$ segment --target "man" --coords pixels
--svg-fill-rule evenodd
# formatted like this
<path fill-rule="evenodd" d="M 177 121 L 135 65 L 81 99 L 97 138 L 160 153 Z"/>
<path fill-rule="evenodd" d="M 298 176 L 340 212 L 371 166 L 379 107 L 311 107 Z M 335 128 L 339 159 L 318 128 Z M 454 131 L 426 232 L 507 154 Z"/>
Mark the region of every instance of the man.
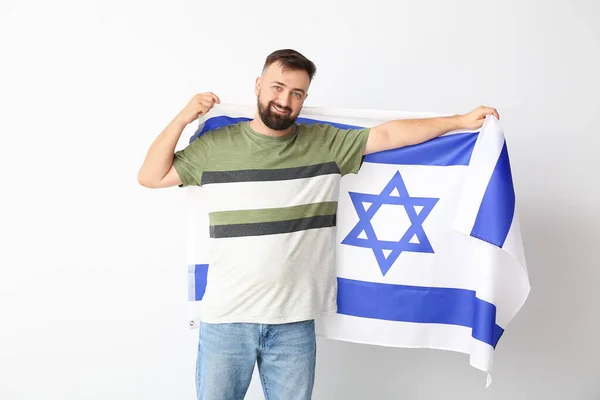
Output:
<path fill-rule="evenodd" d="M 335 236 L 337 197 L 341 176 L 358 172 L 364 155 L 385 150 L 421 143 L 455 129 L 478 129 L 488 113 L 498 117 L 496 110 L 482 106 L 467 114 L 449 117 L 390 121 L 372 128 L 343 130 L 326 124 L 297 124 L 296 120 L 308 95 L 308 90 L 316 70 L 312 62 L 294 50 L 278 50 L 267 57 L 261 76 L 256 79 L 257 112 L 254 119 L 217 129 L 200 136 L 184 149 L 175 153 L 175 147 L 184 128 L 221 101 L 214 93 L 197 94 L 170 123 L 151 146 L 138 175 L 139 184 L 151 188 L 196 185 L 203 186 L 210 210 L 209 214 L 211 245 L 208 283 L 204 297 L 197 366 L 198 399 L 243 399 L 250 383 L 255 362 L 258 366 L 265 397 L 269 399 L 309 399 L 313 389 L 316 353 L 314 318 L 321 313 L 336 313 Z"/>

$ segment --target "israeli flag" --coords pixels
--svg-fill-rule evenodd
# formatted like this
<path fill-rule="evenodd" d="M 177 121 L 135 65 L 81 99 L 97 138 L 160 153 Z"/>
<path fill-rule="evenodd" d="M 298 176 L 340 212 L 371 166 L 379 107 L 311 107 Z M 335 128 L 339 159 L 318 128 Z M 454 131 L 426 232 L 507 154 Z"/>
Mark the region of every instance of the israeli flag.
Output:
<path fill-rule="evenodd" d="M 382 346 L 443 349 L 470 354 L 470 365 L 487 373 L 487 387 L 490 383 L 494 351 L 505 329 L 527 299 L 530 288 L 519 225 L 507 146 L 500 123 L 494 116 L 488 116 L 480 130 L 452 132 L 422 144 L 367 155 L 358 174 L 344 176 L 341 181 L 337 219 L 337 242 L 338 312 L 317 319 L 317 334 L 327 338 Z M 187 255 L 190 309 L 190 327 L 196 328 L 201 317 L 201 301 L 207 281 L 208 218 L 204 208 L 201 187 L 186 187 L 187 228 Z M 431 113 L 405 113 L 382 111 L 305 108 L 298 122 L 324 122 L 343 127 L 369 127 L 394 119 L 439 116 Z M 254 117 L 254 107 L 217 105 L 205 118 L 192 138 L 223 125 Z"/>

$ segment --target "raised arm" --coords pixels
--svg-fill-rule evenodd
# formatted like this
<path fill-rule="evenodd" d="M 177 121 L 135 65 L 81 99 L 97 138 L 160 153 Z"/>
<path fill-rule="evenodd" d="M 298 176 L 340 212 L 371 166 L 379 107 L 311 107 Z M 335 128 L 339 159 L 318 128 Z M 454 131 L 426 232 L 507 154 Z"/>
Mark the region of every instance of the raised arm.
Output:
<path fill-rule="evenodd" d="M 393 120 L 376 126 L 371 129 L 367 143 L 365 147 L 364 154 L 368 154 L 402 147 L 421 143 L 442 135 L 453 130 L 463 129 L 467 130 L 480 128 L 483 125 L 486 115 L 491 114 L 499 118 L 498 112 L 493 108 L 481 106 L 466 114 L 446 117 L 440 117 L 416 119 Z"/>
<path fill-rule="evenodd" d="M 138 173 L 138 182 L 143 186 L 149 188 L 162 188 L 180 185 L 182 182 L 177 172 L 173 166 L 175 148 L 183 131 L 187 125 L 197 119 L 200 115 L 204 115 L 213 107 L 215 103 L 220 103 L 219 97 L 210 92 L 195 95 L 190 101 L 167 126 L 162 132 L 154 141 L 150 147 L 143 163 Z"/>

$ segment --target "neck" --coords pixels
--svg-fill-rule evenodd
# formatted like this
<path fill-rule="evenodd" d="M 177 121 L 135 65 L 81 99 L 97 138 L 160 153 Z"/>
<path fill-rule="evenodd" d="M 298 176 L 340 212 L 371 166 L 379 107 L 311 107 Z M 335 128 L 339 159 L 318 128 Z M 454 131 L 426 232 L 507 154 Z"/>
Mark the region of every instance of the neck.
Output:
<path fill-rule="evenodd" d="M 289 133 L 293 129 L 293 125 L 288 128 L 284 130 L 278 131 L 279 130 L 274 130 L 266 126 L 262 120 L 257 112 L 254 118 L 250 123 L 250 127 L 256 132 L 262 134 L 266 136 L 271 136 L 278 137 L 283 136 Z"/>

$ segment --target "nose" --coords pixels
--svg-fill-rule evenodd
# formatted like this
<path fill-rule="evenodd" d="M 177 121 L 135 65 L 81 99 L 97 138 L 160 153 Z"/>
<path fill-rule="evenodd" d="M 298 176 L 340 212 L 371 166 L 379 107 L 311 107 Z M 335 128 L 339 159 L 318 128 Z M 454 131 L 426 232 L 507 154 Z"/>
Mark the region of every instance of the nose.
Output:
<path fill-rule="evenodd" d="M 292 94 L 286 91 L 284 91 L 279 95 L 278 100 L 278 102 L 280 106 L 285 107 L 289 107 L 290 105 L 290 95 Z"/>

